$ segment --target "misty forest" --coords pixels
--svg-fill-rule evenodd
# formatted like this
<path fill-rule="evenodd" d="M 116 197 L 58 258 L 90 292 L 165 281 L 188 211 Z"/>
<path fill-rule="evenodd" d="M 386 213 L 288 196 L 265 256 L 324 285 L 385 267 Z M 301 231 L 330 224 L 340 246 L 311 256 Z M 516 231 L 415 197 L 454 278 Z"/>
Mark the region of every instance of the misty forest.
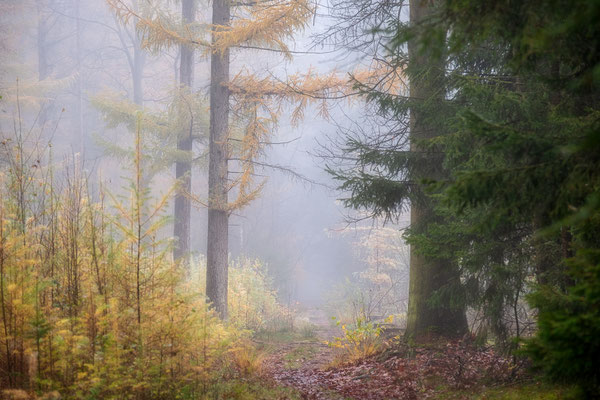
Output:
<path fill-rule="evenodd" d="M 600 399 L 600 0 L 248 0 L 0 0 L 0 400 L 389 399 Z"/>

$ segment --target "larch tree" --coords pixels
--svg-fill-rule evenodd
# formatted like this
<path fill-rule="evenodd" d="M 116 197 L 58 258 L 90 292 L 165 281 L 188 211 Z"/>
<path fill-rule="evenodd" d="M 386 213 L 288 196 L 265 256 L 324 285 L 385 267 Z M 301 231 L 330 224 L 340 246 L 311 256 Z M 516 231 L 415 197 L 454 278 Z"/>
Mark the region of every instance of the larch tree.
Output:
<path fill-rule="evenodd" d="M 119 16 L 126 21 L 133 17 L 137 19 L 137 26 L 146 47 L 163 48 L 175 46 L 198 47 L 211 56 L 211 95 L 209 145 L 209 178 L 208 201 L 204 202 L 190 193 L 188 195 L 209 208 L 207 255 L 207 298 L 223 319 L 227 317 L 228 221 L 231 212 L 244 206 L 257 197 L 261 186 L 252 187 L 251 182 L 253 164 L 250 158 L 259 155 L 260 151 L 255 145 L 264 146 L 264 141 L 256 140 L 256 128 L 262 121 L 258 114 L 251 114 L 245 119 L 250 121 L 240 140 L 233 137 L 234 133 L 230 126 L 230 86 L 229 55 L 230 49 L 246 45 L 263 46 L 280 51 L 289 56 L 289 49 L 284 41 L 292 38 L 297 30 L 305 27 L 313 15 L 313 8 L 307 1 L 265 1 L 235 7 L 239 17 L 232 20 L 232 7 L 228 2 L 217 1 L 213 3 L 213 19 L 211 24 L 198 24 L 189 19 L 180 24 L 175 24 L 164 17 L 144 18 L 121 1 L 109 0 Z M 230 160 L 237 160 L 245 169 L 231 183 L 229 165 Z M 237 198 L 230 202 L 228 193 L 237 188 Z M 203 37 L 207 31 L 211 33 L 210 40 Z M 241 155 L 235 156 L 236 149 Z"/>
<path fill-rule="evenodd" d="M 293 38 L 297 31 L 305 28 L 314 13 L 314 8 L 309 2 L 302 0 L 285 1 L 273 0 L 255 3 L 249 6 L 237 6 L 235 10 L 241 17 L 232 20 L 232 5 L 226 0 L 213 1 L 212 17 L 211 60 L 209 167 L 207 258 L 207 297 L 222 318 L 227 318 L 228 256 L 228 222 L 230 213 L 245 206 L 259 195 L 263 184 L 252 185 L 255 162 L 264 148 L 277 120 L 277 114 L 258 99 L 278 95 L 263 86 L 258 97 L 253 91 L 258 88 L 249 84 L 255 76 L 241 72 L 236 75 L 237 79 L 230 80 L 229 54 L 231 48 L 248 45 L 280 50 L 286 57 L 292 57 L 285 41 Z M 241 139 L 232 137 L 229 126 L 229 112 L 231 107 L 247 116 L 248 121 Z M 242 167 L 242 172 L 230 182 L 229 160 L 237 161 Z M 237 196 L 231 203 L 228 198 L 229 190 L 237 188 Z M 235 102 L 231 106 L 230 95 L 237 90 L 238 96 L 234 96 Z M 234 146 L 232 140 L 238 143 L 237 154 Z M 261 115 L 261 111 L 269 113 L 267 118 Z M 250 78 L 244 82 L 244 77 Z"/>
<path fill-rule="evenodd" d="M 190 231 L 191 203 L 187 193 L 191 193 L 192 151 L 194 139 L 200 137 L 197 133 L 199 123 L 202 124 L 202 118 L 199 114 L 199 104 L 193 93 L 194 63 L 194 42 L 184 40 L 178 41 L 174 38 L 180 36 L 177 32 L 191 34 L 195 21 L 197 10 L 197 0 L 182 0 L 181 6 L 180 20 L 162 9 L 163 5 L 159 1 L 146 6 L 151 12 L 145 13 L 135 7 L 119 0 L 107 2 L 122 21 L 123 25 L 127 25 L 133 16 L 137 22 L 136 27 L 141 36 L 134 34 L 134 38 L 141 40 L 140 48 L 158 52 L 166 48 L 179 47 L 179 78 L 178 87 L 175 91 L 174 109 L 169 112 L 178 116 L 174 119 L 158 115 L 146 114 L 145 117 L 153 119 L 156 132 L 164 138 L 169 134 L 161 128 L 169 120 L 168 125 L 176 136 L 174 152 L 161 148 L 158 152 L 164 154 L 169 153 L 168 159 L 175 162 L 175 177 L 178 183 L 178 189 L 175 194 L 173 235 L 174 239 L 173 258 L 187 268 L 188 264 L 186 260 L 190 251 Z M 114 112 L 106 108 L 106 102 L 102 102 L 105 111 L 111 111 L 109 117 L 114 121 Z M 132 125 L 134 114 L 127 116 L 128 124 Z M 183 118 L 184 110 L 187 109 L 187 118 Z M 163 168 L 166 160 L 160 162 Z"/>
<path fill-rule="evenodd" d="M 210 82 L 210 122 L 209 145 L 208 200 L 207 253 L 206 292 L 208 299 L 223 319 L 227 318 L 228 266 L 228 223 L 229 219 L 228 200 L 229 182 L 228 160 L 230 156 L 228 139 L 229 133 L 229 74 L 230 70 L 229 59 L 230 47 L 215 48 L 219 40 L 219 32 L 228 28 L 230 24 L 231 12 L 229 0 L 213 0 L 212 21 L 213 25 Z"/>
<path fill-rule="evenodd" d="M 321 76 L 312 70 L 278 79 L 271 76 L 261 77 L 244 69 L 231 76 L 229 55 L 231 50 L 243 48 L 275 50 L 290 60 L 292 54 L 286 42 L 294 38 L 297 31 L 305 28 L 314 15 L 314 8 L 308 1 L 300 0 L 287 1 L 271 0 L 236 6 L 224 1 L 214 1 L 212 24 L 190 23 L 177 24 L 160 15 L 150 18 L 145 18 L 120 0 L 108 0 L 119 16 L 126 21 L 135 18 L 145 46 L 155 49 L 184 45 L 201 49 L 211 57 L 209 153 L 209 185 L 207 202 L 191 193 L 187 193 L 194 203 L 207 207 L 209 211 L 207 246 L 207 297 L 222 318 L 227 317 L 228 245 L 228 221 L 231 213 L 244 207 L 259 196 L 264 183 L 254 183 L 255 167 L 266 165 L 258 161 L 269 143 L 285 105 L 293 105 L 292 123 L 299 123 L 309 105 L 317 105 L 319 115 L 328 118 L 327 103 L 333 99 L 346 99 L 356 94 L 354 87 L 357 82 L 372 84 L 380 83 L 393 94 L 403 89 L 402 79 L 395 70 L 381 64 L 371 71 L 358 71 L 351 77 L 333 72 Z M 235 171 L 230 170 L 230 162 L 242 169 Z M 241 132 L 234 129 L 242 124 Z M 208 31 L 210 39 L 204 38 Z"/>

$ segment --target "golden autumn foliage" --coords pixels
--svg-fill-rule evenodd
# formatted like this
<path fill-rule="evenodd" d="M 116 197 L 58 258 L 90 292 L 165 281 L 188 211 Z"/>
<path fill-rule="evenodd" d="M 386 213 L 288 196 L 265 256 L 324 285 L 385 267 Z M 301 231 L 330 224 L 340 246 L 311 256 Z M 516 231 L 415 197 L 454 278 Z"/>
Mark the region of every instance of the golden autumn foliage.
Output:
<path fill-rule="evenodd" d="M 156 5 L 151 2 L 143 4 L 138 4 L 141 9 L 136 9 L 123 0 L 105 0 L 117 17 L 126 25 L 133 21 L 137 30 L 141 37 L 142 48 L 155 52 L 181 44 L 194 47 L 199 46 L 206 48 L 210 48 L 210 42 L 202 38 L 209 32 L 206 24 L 186 24 L 182 23 L 181 18 Z"/>
<path fill-rule="evenodd" d="M 234 193 L 233 199 L 226 204 L 215 204 L 211 206 L 230 212 L 241 209 L 254 200 L 260 195 L 265 182 L 255 182 L 256 166 L 277 127 L 279 119 L 288 106 L 292 108 L 291 123 L 297 126 L 303 119 L 308 108 L 313 106 L 320 118 L 329 119 L 330 102 L 337 100 L 351 99 L 365 86 L 391 94 L 404 95 L 406 91 L 403 72 L 381 62 L 375 62 L 370 67 L 358 70 L 351 74 L 342 74 L 335 71 L 321 75 L 312 70 L 287 76 L 282 81 L 273 76 L 259 77 L 245 69 L 238 72 L 229 82 L 229 91 L 233 113 L 239 120 L 231 126 L 242 126 L 243 133 L 239 138 L 235 131 L 230 132 L 228 144 L 229 160 L 239 165 L 239 172 L 232 175 L 228 190 Z M 270 0 L 234 5 L 235 16 L 228 26 L 218 26 L 205 23 L 182 23 L 181 18 L 170 14 L 162 7 L 149 5 L 140 10 L 135 10 L 123 0 L 107 0 L 115 13 L 125 24 L 134 20 L 144 48 L 154 51 L 180 45 L 190 46 L 202 50 L 205 55 L 241 46 L 258 47 L 279 50 L 286 58 L 292 58 L 288 43 L 294 39 L 294 35 L 308 26 L 316 11 L 314 4 L 305 0 Z M 193 193 L 187 193 L 195 204 L 206 207 L 208 203 Z M 214 33 L 214 40 L 209 39 Z"/>
<path fill-rule="evenodd" d="M 284 314 L 259 262 L 243 262 L 231 279 L 232 288 L 240 297 L 232 297 L 232 323 L 223 323 L 206 304 L 203 284 L 197 275 L 187 279 L 171 258 L 170 243 L 161 237 L 169 191 L 154 200 L 140 184 L 141 153 L 145 144 L 143 134 L 143 114 L 138 114 L 133 177 L 120 193 L 112 193 L 103 188 L 93 190 L 85 172 L 76 161 L 58 165 L 52 161 L 51 150 L 23 140 L 18 132 L 3 140 L 0 149 L 5 162 L 0 171 L 0 347 L 0 386 L 30 399 L 34 393 L 50 395 L 57 392 L 62 399 L 198 399 L 219 397 L 226 382 L 259 371 L 261 359 L 248 340 L 250 329 L 259 329 Z"/>
<path fill-rule="evenodd" d="M 181 18 L 169 13 L 163 9 L 150 4 L 138 11 L 122 0 L 106 0 L 118 17 L 126 24 L 133 19 L 142 38 L 142 47 L 154 51 L 179 45 L 185 45 L 202 49 L 206 54 L 213 52 L 221 52 L 227 49 L 243 45 L 259 45 L 279 50 L 289 56 L 289 49 L 285 41 L 293 38 L 295 33 L 305 28 L 315 14 L 315 7 L 311 2 L 304 0 L 273 0 L 249 2 L 237 7 L 239 16 L 228 26 L 213 25 L 209 23 L 194 23 L 188 24 L 182 23 Z M 213 30 L 217 38 L 212 43 L 209 36 Z"/>
<path fill-rule="evenodd" d="M 336 337 L 327 343 L 331 347 L 336 348 L 336 353 L 330 366 L 332 367 L 355 363 L 360 360 L 363 360 L 379 352 L 384 347 L 384 342 L 381 337 L 382 329 L 380 325 L 366 320 L 362 317 L 356 319 L 351 326 L 345 324 L 333 317 L 333 319 L 341 329 L 342 333 L 341 337 Z M 390 315 L 385 322 L 390 324 L 394 319 Z"/>
<path fill-rule="evenodd" d="M 254 183 L 256 161 L 260 158 L 276 127 L 277 121 L 283 110 L 282 103 L 295 104 L 291 118 L 294 124 L 299 123 L 308 105 L 317 105 L 320 117 L 328 118 L 328 100 L 352 94 L 354 84 L 351 77 L 333 73 L 321 76 L 313 72 L 289 76 L 285 83 L 269 78 L 261 79 L 244 70 L 238 73 L 229 85 L 234 113 L 240 120 L 232 126 L 243 125 L 243 133 L 239 139 L 234 132 L 230 132 L 230 139 L 228 144 L 229 160 L 240 164 L 241 171 L 233 176 L 228 190 L 235 192 L 234 199 L 227 204 L 212 205 L 230 212 L 244 207 L 259 196 L 265 182 Z M 205 55 L 241 46 L 263 47 L 280 51 L 290 59 L 291 54 L 288 44 L 296 33 L 306 28 L 315 14 L 315 6 L 307 0 L 271 0 L 234 5 L 235 16 L 229 25 L 217 26 L 206 23 L 183 23 L 179 17 L 169 13 L 167 8 L 150 4 L 137 10 L 123 0 L 106 0 L 122 23 L 135 23 L 144 48 L 154 51 L 181 45 L 189 46 L 202 50 Z M 197 205 L 206 206 L 207 202 L 192 193 L 188 193 Z M 362 72 L 357 74 L 356 79 L 364 79 Z"/>
<path fill-rule="evenodd" d="M 229 308 L 229 322 L 236 327 L 254 331 L 269 330 L 277 330 L 290 320 L 291 311 L 279 303 L 271 280 L 268 276 L 266 267 L 261 260 L 257 259 L 240 258 L 230 261 L 228 294 Z M 204 294 L 206 265 L 204 259 L 197 259 L 193 264 L 194 273 L 198 275 L 197 279 L 200 284 L 200 291 Z"/>
<path fill-rule="evenodd" d="M 288 75 L 285 81 L 272 76 L 259 77 L 244 70 L 239 72 L 231 81 L 229 85 L 230 93 L 233 99 L 232 107 L 236 114 L 248 115 L 248 119 L 241 143 L 233 158 L 242 164 L 242 173 L 235 178 L 231 186 L 238 188 L 238 196 L 229 206 L 230 210 L 241 208 L 258 196 L 264 184 L 255 185 L 253 181 L 254 173 L 254 161 L 260 158 L 265 148 L 265 143 L 269 143 L 283 112 L 288 107 L 292 108 L 290 116 L 292 125 L 297 125 L 304 119 L 307 108 L 313 106 L 320 118 L 328 121 L 332 102 L 345 100 L 351 102 L 358 93 L 357 86 L 366 86 L 386 91 L 391 94 L 402 95 L 407 92 L 402 72 L 378 62 L 370 68 L 360 69 L 351 74 L 343 74 L 335 71 L 325 74 L 320 74 L 310 68 L 307 72 Z"/>
<path fill-rule="evenodd" d="M 241 45 L 257 45 L 275 48 L 290 56 L 286 41 L 292 39 L 295 32 L 306 27 L 314 14 L 314 6 L 305 0 L 294 0 L 288 1 L 274 0 L 255 2 L 236 7 L 237 16 L 228 26 L 219 26 L 197 23 L 187 24 L 182 22 L 180 17 L 170 15 L 166 9 L 147 5 L 144 9 L 136 10 L 122 0 L 106 0 L 120 20 L 125 24 L 135 19 L 136 28 L 142 39 L 142 47 L 154 51 L 180 45 L 184 45 L 202 49 L 206 55 Z M 227 204 L 212 205 L 228 211 L 239 210 L 259 196 L 263 184 L 253 185 L 254 161 L 259 157 L 264 145 L 261 139 L 266 138 L 272 128 L 267 122 L 261 123 L 258 106 L 254 111 L 244 105 L 238 107 L 239 115 L 243 115 L 242 119 L 250 121 L 244 129 L 240 146 L 230 145 L 228 149 L 230 153 L 229 159 L 240 162 L 243 171 L 233 179 L 229 189 L 237 192 L 234 200 Z M 197 204 L 205 206 L 207 202 L 190 193 L 189 197 Z M 214 40 L 208 40 L 209 34 L 214 34 Z"/>
<path fill-rule="evenodd" d="M 280 50 L 288 57 L 290 57 L 289 49 L 286 40 L 293 39 L 295 34 L 304 29 L 314 16 L 315 6 L 308 0 L 267 0 L 249 3 L 239 10 L 241 17 L 233 20 L 230 26 L 212 26 L 216 32 L 216 39 L 212 46 L 212 51 L 222 51 L 226 49 L 245 44 L 252 44 Z"/>
<path fill-rule="evenodd" d="M 0 99 L 0 103 L 9 104 L 15 104 L 18 99 L 19 104 L 23 107 L 39 108 L 46 103 L 54 99 L 57 92 L 71 88 L 75 85 L 78 78 L 77 73 L 63 78 L 55 79 L 47 78 L 43 80 L 39 80 L 36 78 L 19 79 L 15 82 L 10 82 L 8 86 L 3 89 L 2 97 Z"/>

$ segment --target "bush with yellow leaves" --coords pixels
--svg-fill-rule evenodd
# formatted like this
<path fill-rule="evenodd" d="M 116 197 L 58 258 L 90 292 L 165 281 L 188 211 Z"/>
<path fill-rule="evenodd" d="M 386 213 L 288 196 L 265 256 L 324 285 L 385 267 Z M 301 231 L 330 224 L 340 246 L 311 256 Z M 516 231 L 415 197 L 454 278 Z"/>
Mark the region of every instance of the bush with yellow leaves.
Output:
<path fill-rule="evenodd" d="M 352 363 L 378 353 L 383 347 L 385 343 L 381 336 L 382 332 L 382 326 L 359 316 L 351 326 L 343 323 L 335 317 L 331 317 L 341 329 L 343 334 L 339 337 L 335 337 L 332 341 L 327 342 L 328 345 L 338 350 L 331 365 L 338 365 Z M 393 316 L 389 316 L 384 323 L 392 323 Z"/>
<path fill-rule="evenodd" d="M 272 279 L 268 276 L 266 267 L 260 259 L 241 258 L 230 261 L 228 295 L 229 323 L 238 328 L 251 330 L 255 332 L 261 330 L 274 330 L 283 325 L 289 318 L 290 311 L 277 301 L 277 293 L 273 286 Z M 193 264 L 193 269 L 199 276 L 193 279 L 200 283 L 199 290 L 204 294 L 206 271 L 206 264 L 204 258 L 197 258 Z"/>
<path fill-rule="evenodd" d="M 172 261 L 169 240 L 159 235 L 167 220 L 165 211 L 171 191 L 154 200 L 140 182 L 143 153 L 142 118 L 139 117 L 133 166 L 133 178 L 120 193 L 112 194 L 102 188 L 96 193 L 90 193 L 86 172 L 75 161 L 56 178 L 49 150 L 36 147 L 29 149 L 25 143 L 9 141 L 0 145 L 0 154 L 15 168 L 0 169 L 0 344 L 0 387 L 5 398 L 8 392 L 32 398 L 58 392 L 63 399 L 114 399 L 159 400 L 222 398 L 239 398 L 234 390 L 243 392 L 250 381 L 248 377 L 260 371 L 261 355 L 252 348 L 249 329 L 264 326 L 282 311 L 260 262 L 241 261 L 233 267 L 231 285 L 232 323 L 222 322 L 206 303 L 203 282 L 197 277 L 187 280 L 185 271 Z M 22 158 L 40 160 L 33 169 L 21 162 Z"/>

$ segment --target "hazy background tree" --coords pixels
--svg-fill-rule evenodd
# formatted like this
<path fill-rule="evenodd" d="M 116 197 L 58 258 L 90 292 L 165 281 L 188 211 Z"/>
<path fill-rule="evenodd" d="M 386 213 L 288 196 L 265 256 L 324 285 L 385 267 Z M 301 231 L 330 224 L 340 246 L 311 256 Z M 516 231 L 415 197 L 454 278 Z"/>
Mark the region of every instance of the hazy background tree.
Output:
<path fill-rule="evenodd" d="M 173 236 L 175 241 L 173 253 L 174 259 L 183 262 L 187 267 L 190 249 L 191 202 L 186 194 L 192 192 L 191 188 L 192 172 L 191 164 L 194 120 L 192 115 L 187 135 L 185 132 L 179 135 L 177 139 L 177 150 L 186 153 L 188 158 L 186 161 L 178 160 L 175 164 L 175 179 L 179 182 L 180 188 L 175 198 L 174 213 L 174 232 Z M 180 44 L 180 66 L 179 70 L 180 90 L 186 93 L 192 91 L 194 75 L 194 48 L 186 44 Z M 181 4 L 182 10 L 181 9 L 182 21 L 185 24 L 190 24 L 195 20 L 197 4 L 195 0 L 183 0 Z"/>

